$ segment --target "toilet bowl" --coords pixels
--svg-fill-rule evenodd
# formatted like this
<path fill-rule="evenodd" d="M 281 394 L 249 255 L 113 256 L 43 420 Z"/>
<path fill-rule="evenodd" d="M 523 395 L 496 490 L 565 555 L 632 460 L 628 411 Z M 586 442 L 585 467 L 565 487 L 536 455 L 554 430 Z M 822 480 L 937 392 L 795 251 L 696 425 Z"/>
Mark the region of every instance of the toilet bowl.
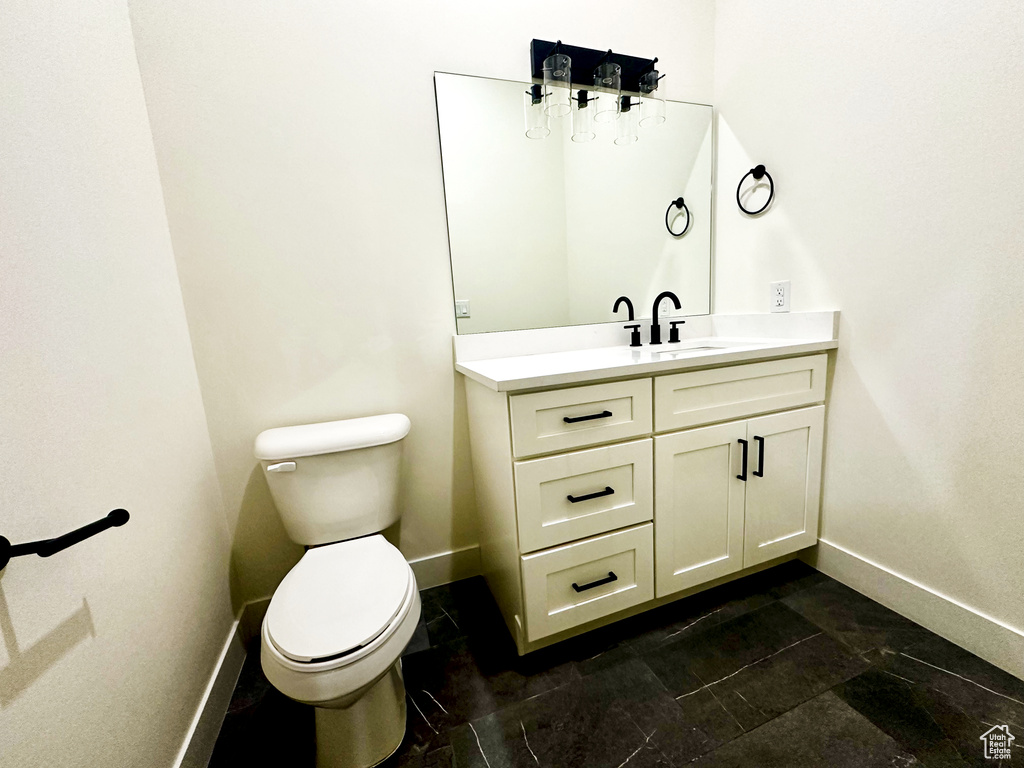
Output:
<path fill-rule="evenodd" d="M 421 609 L 416 579 L 404 556 L 377 531 L 397 520 L 396 496 L 400 443 L 409 429 L 409 420 L 399 413 L 385 416 L 269 430 L 257 437 L 255 453 L 263 465 L 275 501 L 292 538 L 311 546 L 276 589 L 261 628 L 261 664 L 268 680 L 287 697 L 316 707 L 317 768 L 369 768 L 388 758 L 401 744 L 405 733 L 406 704 L 400 657 L 417 627 Z M 341 532 L 346 539 L 330 540 Z"/>

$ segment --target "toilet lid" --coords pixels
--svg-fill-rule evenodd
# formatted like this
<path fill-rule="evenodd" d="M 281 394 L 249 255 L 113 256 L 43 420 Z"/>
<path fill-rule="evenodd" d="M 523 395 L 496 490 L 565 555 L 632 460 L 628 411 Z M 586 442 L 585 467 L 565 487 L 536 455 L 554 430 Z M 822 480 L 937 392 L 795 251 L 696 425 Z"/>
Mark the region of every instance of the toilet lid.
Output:
<path fill-rule="evenodd" d="M 366 537 L 310 549 L 286 576 L 274 594 L 265 619 L 270 640 L 281 653 L 293 660 L 307 662 L 339 655 L 369 643 L 389 626 L 402 607 L 409 587 L 411 569 L 400 552 L 380 535 Z"/>

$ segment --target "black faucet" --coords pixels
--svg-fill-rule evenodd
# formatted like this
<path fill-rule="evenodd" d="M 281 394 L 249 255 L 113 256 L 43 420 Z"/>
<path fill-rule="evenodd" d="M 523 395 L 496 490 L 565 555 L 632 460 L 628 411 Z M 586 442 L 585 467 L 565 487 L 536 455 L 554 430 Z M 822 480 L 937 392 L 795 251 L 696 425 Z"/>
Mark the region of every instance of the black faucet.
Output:
<path fill-rule="evenodd" d="M 637 347 L 642 346 L 640 331 L 640 323 L 632 325 L 628 324 L 624 326 L 627 330 L 631 330 L 630 343 L 630 347 Z M 613 313 L 617 312 L 621 304 L 625 302 L 628 312 L 628 320 L 634 321 L 634 308 L 630 299 L 625 296 L 620 296 L 615 302 L 613 306 Z"/>
<path fill-rule="evenodd" d="M 613 314 L 618 312 L 621 304 L 625 302 L 628 312 L 628 320 L 632 322 L 635 318 L 634 312 L 634 308 L 630 299 L 625 296 L 620 296 L 615 302 L 613 306 Z"/>
<path fill-rule="evenodd" d="M 666 298 L 671 299 L 677 311 L 681 309 L 681 304 L 677 296 L 673 293 L 669 291 L 664 291 L 658 295 L 654 302 L 652 313 L 652 322 L 650 334 L 650 345 L 661 345 L 661 329 L 659 321 L 659 305 L 662 300 Z"/>

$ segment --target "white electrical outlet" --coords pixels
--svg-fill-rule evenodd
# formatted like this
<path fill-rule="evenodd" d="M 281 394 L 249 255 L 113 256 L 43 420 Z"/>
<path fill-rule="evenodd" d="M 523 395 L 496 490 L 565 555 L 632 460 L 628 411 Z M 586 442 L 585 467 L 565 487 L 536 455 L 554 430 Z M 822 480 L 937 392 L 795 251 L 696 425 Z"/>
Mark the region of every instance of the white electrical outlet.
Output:
<path fill-rule="evenodd" d="M 672 311 L 673 307 L 669 300 L 663 300 L 659 305 L 659 317 L 668 317 Z"/>
<path fill-rule="evenodd" d="M 456 318 L 470 318 L 470 300 L 456 300 L 455 302 Z"/>
<path fill-rule="evenodd" d="M 770 301 L 771 313 L 790 312 L 790 307 L 791 285 L 790 281 L 779 281 L 770 284 Z"/>

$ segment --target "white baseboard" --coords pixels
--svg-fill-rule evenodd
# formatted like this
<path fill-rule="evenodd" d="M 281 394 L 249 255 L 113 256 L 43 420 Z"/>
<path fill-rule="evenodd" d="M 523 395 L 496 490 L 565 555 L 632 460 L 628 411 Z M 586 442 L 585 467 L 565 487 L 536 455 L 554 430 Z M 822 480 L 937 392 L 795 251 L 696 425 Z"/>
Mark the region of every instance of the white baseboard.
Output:
<path fill-rule="evenodd" d="M 815 549 L 808 550 L 802 558 L 817 569 L 1017 677 L 1024 680 L 1024 630 L 988 615 L 938 591 L 832 542 L 822 539 Z"/>
<path fill-rule="evenodd" d="M 244 639 L 239 632 L 242 614 L 232 624 L 223 648 L 174 765 L 177 768 L 206 768 L 211 756 L 240 673 L 246 657 L 246 649 Z"/>
<path fill-rule="evenodd" d="M 239 631 L 244 643 L 248 646 L 251 641 L 260 636 L 263 621 L 269 607 L 271 597 L 253 600 L 245 604 L 241 616 Z"/>
<path fill-rule="evenodd" d="M 452 551 L 444 552 L 410 561 L 410 565 L 416 577 L 418 589 L 424 589 L 479 575 L 481 571 L 479 545 L 471 545 Z"/>

